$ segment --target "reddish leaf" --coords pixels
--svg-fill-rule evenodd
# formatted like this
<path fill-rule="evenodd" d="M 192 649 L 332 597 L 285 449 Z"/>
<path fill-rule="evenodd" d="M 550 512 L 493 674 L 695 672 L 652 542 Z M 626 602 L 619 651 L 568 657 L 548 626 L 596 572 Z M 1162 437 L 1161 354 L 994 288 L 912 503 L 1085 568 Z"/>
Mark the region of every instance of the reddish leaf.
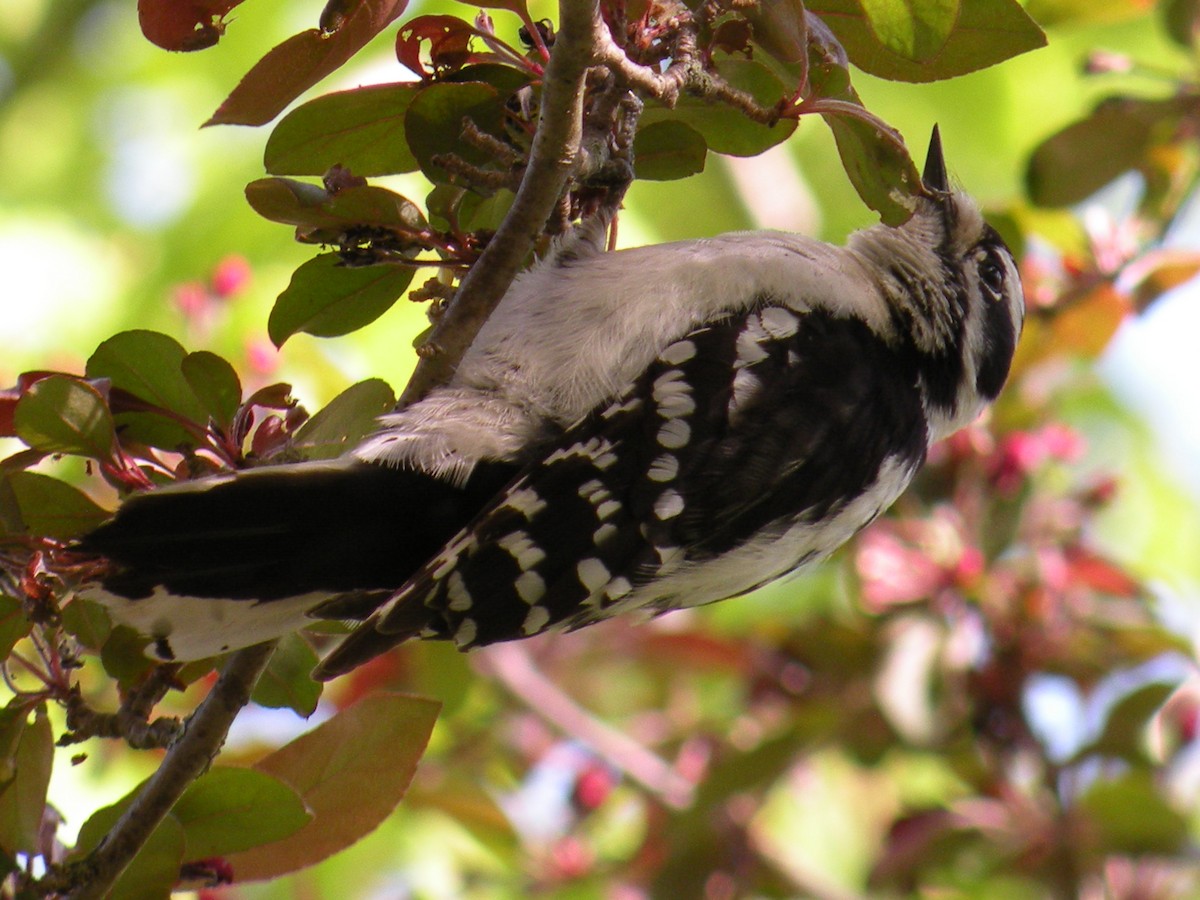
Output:
<path fill-rule="evenodd" d="M 1130 266 L 1123 275 L 1137 279 L 1133 294 L 1134 302 L 1139 311 L 1144 311 L 1164 294 L 1189 281 L 1200 273 L 1200 255 L 1192 251 L 1165 249 L 1151 252 L 1137 262 L 1136 267 Z"/>
<path fill-rule="evenodd" d="M 471 39 L 481 33 L 468 23 L 454 16 L 442 15 L 427 15 L 417 17 L 400 28 L 396 42 L 396 54 L 400 63 L 426 80 L 456 71 L 474 60 L 470 49 Z M 430 65 L 428 70 L 422 61 L 422 46 L 427 41 L 429 45 L 428 54 Z"/>
<path fill-rule="evenodd" d="M 139 23 L 145 37 L 158 46 L 171 51 L 196 51 L 215 45 L 226 30 L 223 17 L 244 0 L 138 0 Z"/>
<path fill-rule="evenodd" d="M 255 65 L 205 124 L 228 124 L 261 125 L 271 120 L 301 93 L 344 64 L 404 10 L 408 0 L 364 0 L 330 33 L 316 28 L 301 32 L 274 48 Z"/>
<path fill-rule="evenodd" d="M 296 789 L 314 815 L 313 820 L 288 838 L 228 858 L 238 882 L 274 877 L 318 862 L 358 841 L 377 827 L 403 797 L 428 740 L 440 706 L 436 701 L 394 694 L 382 694 L 367 698 L 259 761 L 254 768 L 278 778 Z"/>
<path fill-rule="evenodd" d="M 803 3 L 798 0 L 763 0 L 744 10 L 753 32 L 754 42 L 780 61 L 786 63 L 798 63 L 805 59 L 808 40 L 808 28 Z"/>
<path fill-rule="evenodd" d="M 1064 297 L 1061 302 L 1065 308 L 1053 319 L 1051 331 L 1053 337 L 1047 351 L 1053 354 L 1074 353 L 1086 357 L 1094 357 L 1104 350 L 1121 323 L 1130 312 L 1130 304 L 1128 298 L 1108 283 L 1102 283 L 1079 294 Z"/>
<path fill-rule="evenodd" d="M 14 416 L 17 403 L 22 395 L 20 389 L 15 387 L 0 390 L 0 437 L 16 437 Z"/>
<path fill-rule="evenodd" d="M 1131 598 L 1139 596 L 1142 592 L 1139 583 L 1113 562 L 1076 547 L 1067 549 L 1067 558 L 1072 580 L 1100 592 L 1120 597 Z"/>

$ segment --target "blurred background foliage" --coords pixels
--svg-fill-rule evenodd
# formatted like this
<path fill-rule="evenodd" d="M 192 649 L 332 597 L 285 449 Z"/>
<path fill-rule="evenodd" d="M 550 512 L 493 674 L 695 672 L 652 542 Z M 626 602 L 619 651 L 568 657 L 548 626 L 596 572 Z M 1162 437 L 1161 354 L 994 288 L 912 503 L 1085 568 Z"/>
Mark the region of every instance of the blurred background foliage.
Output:
<path fill-rule="evenodd" d="M 854 73 L 863 103 L 919 147 L 939 122 L 951 170 L 1008 233 L 1025 238 L 1032 316 L 1020 368 L 990 432 L 977 428 L 936 456 L 913 494 L 851 549 L 812 574 L 735 601 L 640 626 L 622 622 L 463 658 L 442 645 L 409 646 L 336 684 L 307 723 L 290 711 L 250 707 L 236 725 L 222 762 L 250 762 L 363 693 L 387 687 L 437 698 L 445 707 L 405 802 L 378 832 L 323 864 L 272 883 L 208 890 L 209 898 L 358 897 L 788 897 L 1200 897 L 1194 864 L 1200 828 L 1200 690 L 1191 686 L 1200 613 L 1200 423 L 1197 290 L 1188 284 L 1158 297 L 1140 317 L 1091 293 L 1067 323 L 1061 296 L 1139 256 L 1162 224 L 1185 274 L 1200 243 L 1200 222 L 1187 202 L 1148 214 L 1136 174 L 1051 210 L 1031 202 L 1027 169 L 1035 149 L 1111 95 L 1156 99 L 1195 94 L 1196 53 L 1168 32 L 1194 5 L 1180 2 L 1031 0 L 1026 8 L 1048 30 L 1050 46 L 983 71 L 935 84 L 897 84 Z M 427 324 L 420 306 L 400 302 L 369 328 L 332 341 L 297 334 L 278 352 L 266 337 L 268 311 L 294 269 L 313 253 L 247 207 L 241 187 L 261 175 L 267 129 L 199 126 L 265 51 L 315 20 L 320 4 L 259 0 L 236 8 L 228 37 L 204 54 L 166 54 L 142 38 L 130 0 L 4 0 L 0 35 L 0 383 L 34 368 L 78 372 L 99 341 L 126 328 L 152 328 L 235 361 L 247 389 L 286 380 L 311 410 L 368 375 L 401 388 L 415 360 L 410 342 Z M 768 155 L 743 160 L 710 156 L 703 174 L 681 181 L 635 183 L 620 222 L 620 243 L 633 245 L 755 227 L 786 227 L 836 241 L 874 220 L 846 179 L 828 131 L 814 117 Z M 91 811 L 121 797 L 153 768 L 154 760 L 111 741 L 59 749 L 49 787 L 68 842 Z M 388 33 L 317 92 L 399 78 Z M 1194 127 L 1159 168 L 1194 185 Z M 415 200 L 427 192 L 416 174 L 380 180 Z M 467 14 L 459 3 L 420 2 L 406 12 Z M 534 18 L 555 16 L 554 3 L 530 2 Z M 90 692 L 104 679 L 89 666 L 79 675 Z M 498 30 L 516 32 L 517 19 L 497 10 Z M 168 704 L 184 711 L 204 684 Z M 57 470 L 82 479 L 82 461 Z M 1071 157 L 1051 174 L 1063 185 Z"/>

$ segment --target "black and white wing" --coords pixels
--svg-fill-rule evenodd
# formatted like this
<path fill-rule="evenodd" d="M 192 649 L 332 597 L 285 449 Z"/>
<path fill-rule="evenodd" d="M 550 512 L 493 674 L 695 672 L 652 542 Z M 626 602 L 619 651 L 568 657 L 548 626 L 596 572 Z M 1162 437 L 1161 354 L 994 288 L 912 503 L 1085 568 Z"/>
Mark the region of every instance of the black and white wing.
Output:
<path fill-rule="evenodd" d="M 773 305 L 768 297 L 748 310 L 701 327 L 668 346 L 624 395 L 580 421 L 421 568 L 396 595 L 331 653 L 318 670 L 319 677 L 331 678 L 412 636 L 452 639 L 461 649 L 529 636 L 553 628 L 575 628 L 636 607 L 656 612 L 718 600 L 748 591 L 831 552 L 896 499 L 924 459 L 928 434 L 914 358 L 900 346 L 890 346 L 858 318 Z"/>

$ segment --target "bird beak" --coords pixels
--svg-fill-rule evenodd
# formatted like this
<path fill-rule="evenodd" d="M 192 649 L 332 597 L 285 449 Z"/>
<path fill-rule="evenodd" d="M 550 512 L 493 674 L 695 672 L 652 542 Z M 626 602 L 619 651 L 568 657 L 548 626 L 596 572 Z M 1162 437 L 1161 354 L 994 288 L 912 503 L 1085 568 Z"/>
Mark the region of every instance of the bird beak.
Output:
<path fill-rule="evenodd" d="M 932 132 L 922 178 L 925 189 L 935 196 L 949 193 L 948 177 L 940 137 L 938 126 L 934 125 Z"/>

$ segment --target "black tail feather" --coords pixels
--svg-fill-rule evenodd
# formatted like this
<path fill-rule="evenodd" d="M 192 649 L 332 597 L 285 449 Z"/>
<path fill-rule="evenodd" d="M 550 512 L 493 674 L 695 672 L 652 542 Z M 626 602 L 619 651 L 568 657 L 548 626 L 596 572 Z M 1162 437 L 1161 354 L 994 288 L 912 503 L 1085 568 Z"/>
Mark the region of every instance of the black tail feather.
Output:
<path fill-rule="evenodd" d="M 497 463 L 481 464 L 462 487 L 410 470 L 346 460 L 262 468 L 223 478 L 208 479 L 134 496 L 125 502 L 114 517 L 81 540 L 80 549 L 101 554 L 116 564 L 114 572 L 103 580 L 104 589 L 132 599 L 149 595 L 157 584 L 179 595 L 266 601 L 317 591 L 336 592 L 396 589 L 515 475 L 516 467 Z"/>

